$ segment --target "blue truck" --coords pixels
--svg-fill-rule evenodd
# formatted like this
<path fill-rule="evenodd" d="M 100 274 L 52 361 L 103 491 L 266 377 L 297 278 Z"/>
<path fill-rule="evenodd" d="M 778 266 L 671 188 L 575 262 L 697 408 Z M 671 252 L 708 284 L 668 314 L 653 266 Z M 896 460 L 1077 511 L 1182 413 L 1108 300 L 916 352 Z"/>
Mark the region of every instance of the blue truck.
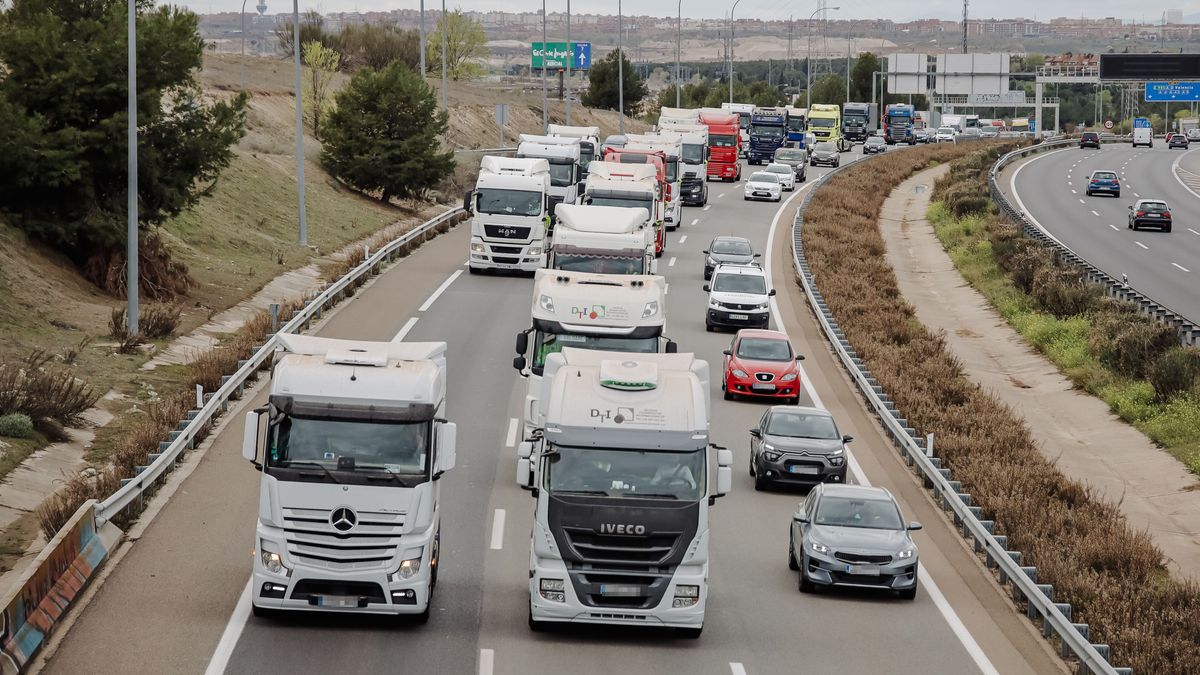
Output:
<path fill-rule="evenodd" d="M 806 140 L 808 108 L 793 108 L 788 108 L 787 131 L 787 143 L 792 147 L 803 149 L 806 147 Z"/>
<path fill-rule="evenodd" d="M 890 104 L 885 107 L 884 118 L 884 130 L 885 142 L 889 145 L 900 143 L 907 143 L 914 146 L 916 141 L 913 131 L 915 109 L 912 105 L 904 104 Z"/>
<path fill-rule="evenodd" d="M 776 107 L 755 108 L 751 116 L 751 123 L 749 133 L 750 138 L 747 159 L 749 165 L 757 165 L 771 162 L 777 149 L 784 146 L 787 141 L 788 108 Z"/>

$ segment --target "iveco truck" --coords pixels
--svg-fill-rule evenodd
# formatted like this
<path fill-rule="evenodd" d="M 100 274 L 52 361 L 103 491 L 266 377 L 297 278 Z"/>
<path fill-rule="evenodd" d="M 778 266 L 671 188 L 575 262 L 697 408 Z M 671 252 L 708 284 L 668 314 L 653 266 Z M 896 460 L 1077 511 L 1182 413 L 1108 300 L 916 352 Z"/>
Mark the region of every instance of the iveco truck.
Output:
<path fill-rule="evenodd" d="M 580 139 L 520 134 L 517 152 L 517 158 L 544 159 L 548 162 L 551 182 L 549 191 L 547 208 L 551 217 L 550 221 L 552 227 L 554 222 L 554 207 L 559 203 L 573 204 L 577 203 L 582 187 L 580 167 L 581 157 Z"/>
<path fill-rule="evenodd" d="M 580 160 L 579 160 L 581 179 L 586 179 L 590 162 L 597 158 L 600 153 L 599 127 L 593 126 L 572 126 L 553 124 L 549 124 L 547 128 L 547 134 L 554 137 L 565 138 L 577 138 L 580 142 Z"/>
<path fill-rule="evenodd" d="M 516 270 L 530 272 L 545 266 L 549 223 L 548 199 L 551 183 L 549 164 L 546 159 L 526 159 L 486 156 L 481 159 L 480 171 L 475 188 L 464 197 L 463 209 L 472 215 L 468 269 L 473 274 L 489 269 Z"/>
<path fill-rule="evenodd" d="M 642 275 L 615 275 L 543 269 L 535 276 L 531 327 L 517 334 L 514 366 L 522 376 L 528 379 L 527 394 L 523 413 L 525 438 L 531 438 L 534 429 L 542 427 L 537 400 L 541 394 L 541 381 L 547 358 L 567 347 L 583 349 L 638 353 L 675 352 L 675 344 L 663 336 L 665 324 L 666 282 L 662 276 Z"/>
<path fill-rule="evenodd" d="M 553 269 L 606 274 L 653 274 L 658 266 L 655 254 L 656 235 L 646 209 L 588 205 L 588 206 L 562 204 L 557 207 L 558 224 L 556 229 L 548 267 Z"/>
<path fill-rule="evenodd" d="M 671 628 L 690 638 L 701 636 L 707 605 L 710 542 L 709 507 L 730 491 L 732 452 L 717 447 L 714 476 L 710 476 L 708 364 L 690 354 L 632 354 L 569 349 L 547 357 L 538 404 L 545 425 L 518 448 L 517 482 L 536 498 L 529 564 L 529 625 L 534 631 L 553 623 L 582 623 Z"/>
<path fill-rule="evenodd" d="M 267 404 L 246 414 L 242 454 L 261 473 L 256 531 L 254 536 L 251 599 L 256 616 L 286 610 L 412 615 L 420 622 L 428 620 L 440 559 L 440 478 L 455 465 L 456 424 L 446 421 L 446 343 L 366 342 L 280 334 L 282 350 L 276 354 Z"/>

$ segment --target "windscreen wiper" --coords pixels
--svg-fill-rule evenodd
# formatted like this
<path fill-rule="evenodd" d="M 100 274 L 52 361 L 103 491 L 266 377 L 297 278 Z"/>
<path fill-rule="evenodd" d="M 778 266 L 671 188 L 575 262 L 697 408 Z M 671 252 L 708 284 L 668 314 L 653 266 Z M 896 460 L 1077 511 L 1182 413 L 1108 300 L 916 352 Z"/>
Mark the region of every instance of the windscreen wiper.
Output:
<path fill-rule="evenodd" d="M 557 495 L 567 494 L 578 495 L 585 495 L 608 496 L 610 495 L 607 491 L 599 490 L 552 490 L 553 493 Z"/>
<path fill-rule="evenodd" d="M 299 465 L 314 466 L 322 470 L 323 474 L 336 483 L 342 483 L 325 466 L 319 463 L 311 461 L 289 461 L 287 468 L 289 468 L 294 465 Z M 308 475 L 315 475 L 311 473 L 307 474 L 301 470 L 300 474 L 302 477 Z"/>
<path fill-rule="evenodd" d="M 625 493 L 623 497 L 646 498 L 655 498 L 676 500 L 680 499 L 677 495 L 668 493 L 642 493 Z"/>

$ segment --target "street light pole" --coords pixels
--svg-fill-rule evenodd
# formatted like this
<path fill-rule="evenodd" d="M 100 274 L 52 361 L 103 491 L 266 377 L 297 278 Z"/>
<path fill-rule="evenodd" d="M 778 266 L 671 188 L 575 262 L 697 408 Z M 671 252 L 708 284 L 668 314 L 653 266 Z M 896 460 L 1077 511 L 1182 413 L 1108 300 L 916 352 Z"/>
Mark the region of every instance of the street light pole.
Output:
<path fill-rule="evenodd" d="M 448 85 L 447 62 L 447 42 L 448 20 L 446 9 L 445 0 L 442 0 L 441 17 L 442 24 L 441 29 L 441 101 L 443 110 L 448 111 Z"/>
<path fill-rule="evenodd" d="M 734 48 L 734 28 L 735 22 L 734 15 L 734 11 L 741 0 L 735 0 L 730 12 L 729 23 L 729 44 L 728 57 L 729 61 L 728 66 L 729 84 L 728 82 L 729 94 L 729 103 L 733 103 L 733 84 L 734 70 L 733 66 Z"/>
<path fill-rule="evenodd" d="M 293 0 L 293 30 L 295 117 L 295 142 L 296 168 L 298 192 L 299 244 L 307 247 L 307 232 L 304 166 L 304 152 L 302 98 L 302 84 L 300 28 L 298 5 L 298 0 Z"/>
<path fill-rule="evenodd" d="M 542 0 L 543 56 L 541 72 L 541 81 L 543 93 L 543 135 L 547 133 L 548 127 L 548 100 L 546 74 L 548 43 L 547 45 L 546 14 L 546 1 Z"/>
<path fill-rule="evenodd" d="M 574 48 L 571 41 L 570 20 L 570 0 L 567 0 L 566 29 L 566 38 L 568 54 L 566 62 L 565 93 L 565 124 L 571 125 L 571 68 L 574 57 Z"/>
<path fill-rule="evenodd" d="M 619 107 L 619 129 L 622 136 L 625 132 L 624 113 L 623 68 L 623 21 L 621 0 L 618 0 L 618 85 Z"/>
<path fill-rule="evenodd" d="M 240 72 L 240 91 L 245 92 L 245 8 L 247 0 L 243 0 L 241 8 L 241 49 Z"/>
<path fill-rule="evenodd" d="M 424 80 L 426 76 L 426 45 L 425 22 L 425 4 L 424 0 L 420 0 L 419 9 L 419 47 L 420 53 L 419 58 L 421 78 Z"/>
<path fill-rule="evenodd" d="M 136 34 L 136 0 L 127 0 L 128 7 L 127 46 L 127 65 L 128 69 L 127 86 L 127 119 L 127 273 L 126 288 L 128 305 L 127 312 L 127 330 L 130 336 L 139 334 L 139 282 L 138 197 L 137 115 Z"/>
<path fill-rule="evenodd" d="M 677 33 L 676 56 L 675 72 L 676 92 L 676 107 L 681 107 L 681 93 L 680 70 L 681 42 L 681 8 L 682 0 L 678 0 L 677 5 Z"/>
<path fill-rule="evenodd" d="M 806 107 L 811 110 L 811 51 L 812 35 L 806 33 Z M 811 28 L 811 22 L 817 13 L 821 12 L 828 9 L 839 10 L 840 7 L 827 8 L 820 7 L 812 13 L 806 23 L 807 27 Z"/>

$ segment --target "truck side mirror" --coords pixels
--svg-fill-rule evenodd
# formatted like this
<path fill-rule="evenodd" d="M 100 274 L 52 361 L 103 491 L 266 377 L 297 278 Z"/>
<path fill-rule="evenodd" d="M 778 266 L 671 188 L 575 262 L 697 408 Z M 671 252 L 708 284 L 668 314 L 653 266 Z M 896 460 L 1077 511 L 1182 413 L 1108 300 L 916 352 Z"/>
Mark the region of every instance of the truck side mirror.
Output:
<path fill-rule="evenodd" d="M 513 358 L 513 368 L 519 372 L 523 372 L 527 366 L 527 361 L 525 355 L 519 355 Z"/>
<path fill-rule="evenodd" d="M 708 286 L 707 284 L 703 286 L 703 290 L 706 292 L 711 292 L 711 288 L 709 284 Z"/>
<path fill-rule="evenodd" d="M 245 418 L 245 424 L 243 436 L 242 453 L 244 459 L 258 465 L 257 460 L 257 453 L 259 442 L 259 430 L 261 414 L 260 410 L 256 409 L 246 413 Z"/>
<path fill-rule="evenodd" d="M 457 428 L 455 423 L 451 422 L 438 423 L 436 428 L 437 440 L 437 454 L 435 466 L 434 477 L 436 479 L 446 472 L 454 468 L 456 461 L 456 436 Z"/>
<path fill-rule="evenodd" d="M 533 476 L 531 455 L 532 457 L 533 443 L 529 441 L 522 441 L 518 446 L 518 461 L 517 466 L 516 481 L 519 486 L 525 489 L 532 489 Z"/>
<path fill-rule="evenodd" d="M 732 483 L 732 471 L 730 466 L 719 466 L 717 470 L 717 485 L 716 492 L 712 497 L 722 497 L 726 495 L 731 491 Z"/>
<path fill-rule="evenodd" d="M 674 354 L 678 352 L 678 347 L 677 343 L 672 340 L 668 340 L 665 346 L 665 353 L 670 354 Z"/>
<path fill-rule="evenodd" d="M 517 333 L 515 348 L 516 353 L 523 355 L 528 351 L 528 333 L 524 331 Z"/>
<path fill-rule="evenodd" d="M 770 289 L 768 293 L 769 296 L 775 296 L 776 294 L 776 290 L 774 289 Z"/>
<path fill-rule="evenodd" d="M 472 211 L 472 203 L 473 191 L 469 190 L 465 194 L 463 200 L 462 208 L 469 213 Z"/>

